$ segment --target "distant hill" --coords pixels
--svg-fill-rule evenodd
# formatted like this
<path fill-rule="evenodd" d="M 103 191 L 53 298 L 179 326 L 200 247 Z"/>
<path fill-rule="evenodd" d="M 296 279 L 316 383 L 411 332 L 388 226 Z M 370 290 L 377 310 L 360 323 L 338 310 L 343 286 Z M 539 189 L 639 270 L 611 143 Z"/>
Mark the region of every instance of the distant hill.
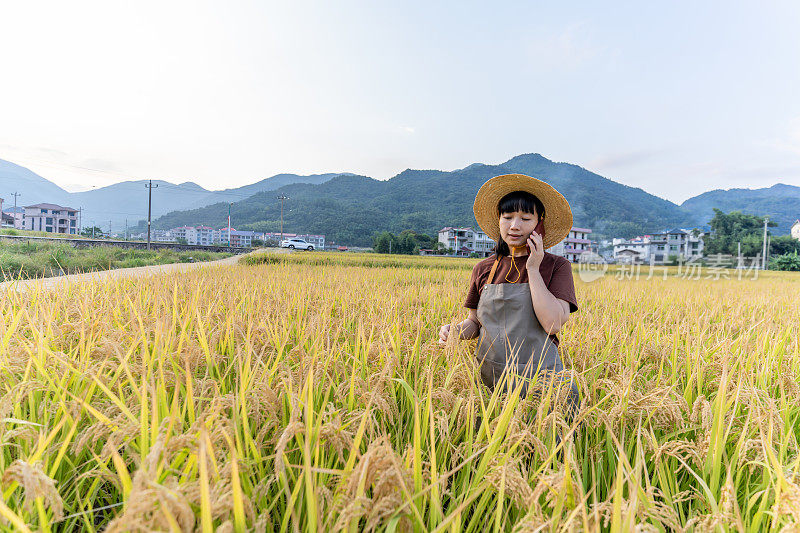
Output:
<path fill-rule="evenodd" d="M 406 170 L 386 181 L 355 175 L 340 175 L 320 185 L 295 184 L 282 187 L 268 194 L 260 193 L 234 204 L 232 211 L 235 228 L 276 231 L 280 228 L 280 206 L 275 194 L 283 194 L 292 198 L 285 203 L 284 230 L 290 232 L 323 233 L 331 240 L 352 245 L 371 245 L 373 234 L 385 230 L 398 232 L 408 228 L 433 235 L 441 228 L 450 225 L 477 225 L 471 208 L 478 188 L 489 178 L 504 173 L 523 173 L 542 179 L 563 193 L 572 206 L 575 225 L 589 227 L 599 236 L 633 235 L 663 228 L 696 223 L 696 218 L 673 203 L 650 194 L 641 189 L 622 185 L 576 165 L 553 162 L 538 154 L 523 154 L 498 165 L 473 164 L 452 172 L 433 170 Z M 155 227 L 165 229 L 186 224 L 206 224 L 221 228 L 227 221 L 227 204 L 215 204 L 196 210 L 169 213 L 154 222 Z"/>
<path fill-rule="evenodd" d="M 59 204 L 66 201 L 70 198 L 70 193 L 28 169 L 13 163 L 0 159 L 0 197 L 4 198 L 4 206 L 13 205 L 14 199 L 12 193 L 16 192 L 21 194 L 17 200 L 18 207 L 46 201 Z"/>
<path fill-rule="evenodd" d="M 707 221 L 713 217 L 713 208 L 717 208 L 725 212 L 736 210 L 758 216 L 769 216 L 771 220 L 777 222 L 778 226 L 769 230 L 774 234 L 779 235 L 789 234 L 791 225 L 800 217 L 800 187 L 779 183 L 770 187 L 756 189 L 734 188 L 726 190 L 719 189 L 706 192 L 685 201 L 681 204 L 681 209 L 688 213 L 696 213 L 701 220 Z"/>
<path fill-rule="evenodd" d="M 70 193 L 28 169 L 7 161 L 0 160 L 0 197 L 4 198 L 7 205 L 13 205 L 12 192 L 21 192 L 17 204 L 22 206 L 43 202 L 54 203 L 75 208 L 83 208 L 82 221 L 84 226 L 95 224 L 106 230 L 110 220 L 114 231 L 122 230 L 126 220 L 131 227 L 147 218 L 147 180 L 126 181 L 87 191 Z M 161 180 L 153 180 L 153 191 L 152 214 L 154 218 L 176 210 L 189 210 L 221 202 L 237 202 L 259 192 L 268 191 L 294 183 L 304 183 L 321 184 L 338 174 L 330 173 L 306 176 L 291 174 L 280 174 L 245 186 L 217 191 L 210 191 L 193 182 L 176 184 Z"/>
<path fill-rule="evenodd" d="M 713 206 L 727 212 L 736 209 L 755 215 L 768 215 L 780 225 L 772 230 L 777 234 L 788 234 L 791 223 L 800 216 L 800 187 L 778 184 L 768 188 L 716 190 L 703 193 L 678 205 L 637 188 L 626 186 L 573 164 L 552 161 L 537 153 L 517 156 L 499 165 L 476 163 L 454 171 L 408 169 L 385 181 L 348 173 L 334 173 L 311 175 L 279 174 L 242 187 L 210 191 L 190 181 L 179 184 L 154 179 L 153 204 L 154 228 L 166 229 L 177 226 L 203 224 L 222 228 L 227 222 L 228 204 L 232 203 L 232 221 L 237 229 L 276 231 L 280 229 L 280 204 L 275 198 L 279 193 L 291 197 L 285 204 L 284 229 L 288 232 L 324 233 L 330 241 L 353 245 L 372 245 L 372 235 L 385 230 L 397 232 L 408 228 L 434 236 L 441 227 L 452 225 L 477 226 L 471 209 L 475 193 L 486 180 L 499 174 L 520 173 L 531 175 L 550 183 L 564 195 L 572 206 L 575 225 L 592 228 L 593 238 L 628 237 L 675 227 L 699 226 L 707 223 L 713 215 Z M 147 210 L 146 180 L 128 181 L 84 192 L 70 193 L 24 167 L 0 159 L 0 195 L 8 205 L 13 205 L 12 191 L 20 192 L 19 205 L 50 202 L 83 209 L 83 226 L 94 223 L 106 229 L 111 219 L 114 232 L 121 230 L 126 219 L 133 230 L 144 230 Z"/>

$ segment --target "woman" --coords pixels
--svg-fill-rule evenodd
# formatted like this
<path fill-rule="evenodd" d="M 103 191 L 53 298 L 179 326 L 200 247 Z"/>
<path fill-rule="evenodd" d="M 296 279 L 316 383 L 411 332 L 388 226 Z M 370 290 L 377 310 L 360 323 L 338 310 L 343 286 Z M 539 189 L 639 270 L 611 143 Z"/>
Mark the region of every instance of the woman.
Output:
<path fill-rule="evenodd" d="M 519 174 L 496 176 L 488 181 L 478 191 L 474 204 L 475 217 L 482 230 L 497 243 L 493 255 L 478 263 L 473 269 L 465 305 L 469 310 L 468 318 L 455 326 L 460 339 L 479 338 L 476 354 L 483 383 L 493 390 L 506 372 L 503 382 L 508 388 L 517 379 L 522 378 L 521 398 L 525 398 L 529 379 L 553 376 L 564 369 L 558 353 L 558 340 L 555 335 L 577 309 L 571 265 L 567 259 L 544 251 L 566 238 L 572 226 L 572 212 L 566 199 L 547 183 L 532 177 Z M 568 409 L 564 416 L 571 420 L 579 400 L 578 388 L 571 381 L 567 393 Z M 440 327 L 440 343 L 446 343 L 450 333 L 450 323 Z"/>

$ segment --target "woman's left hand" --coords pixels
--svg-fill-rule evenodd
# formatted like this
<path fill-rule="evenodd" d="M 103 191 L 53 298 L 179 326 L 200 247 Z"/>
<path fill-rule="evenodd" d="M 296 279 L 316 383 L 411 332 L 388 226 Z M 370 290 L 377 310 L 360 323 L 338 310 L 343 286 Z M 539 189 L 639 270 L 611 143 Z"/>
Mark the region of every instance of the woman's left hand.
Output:
<path fill-rule="evenodd" d="M 544 249 L 541 235 L 534 231 L 527 239 L 527 244 L 530 254 L 526 263 L 526 269 L 531 270 L 538 271 L 544 256 Z"/>

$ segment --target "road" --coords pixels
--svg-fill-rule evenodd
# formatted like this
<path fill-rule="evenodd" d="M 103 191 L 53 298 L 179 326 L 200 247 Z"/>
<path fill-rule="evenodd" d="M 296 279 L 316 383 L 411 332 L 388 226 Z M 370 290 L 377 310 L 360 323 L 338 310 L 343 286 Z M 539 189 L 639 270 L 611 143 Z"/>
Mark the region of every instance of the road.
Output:
<path fill-rule="evenodd" d="M 189 263 L 179 263 L 107 270 L 37 279 L 8 281 L 0 283 L 0 294 L 10 290 L 25 292 L 35 288 L 47 290 L 74 283 L 82 283 L 106 280 L 112 278 L 120 279 L 130 277 L 151 275 L 165 273 L 184 272 L 199 268 L 218 266 L 227 266 L 236 265 L 241 257 L 250 254 L 241 254 L 218 260 L 212 261 Z M 271 253 L 289 253 L 287 249 L 270 250 Z M 258 251 L 263 253 L 263 249 Z"/>

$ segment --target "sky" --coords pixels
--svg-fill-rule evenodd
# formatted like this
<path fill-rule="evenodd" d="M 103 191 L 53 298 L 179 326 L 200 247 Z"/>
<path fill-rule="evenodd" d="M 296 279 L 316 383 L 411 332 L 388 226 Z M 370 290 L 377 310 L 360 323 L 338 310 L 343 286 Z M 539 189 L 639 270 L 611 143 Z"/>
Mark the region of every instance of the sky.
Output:
<path fill-rule="evenodd" d="M 280 173 L 351 172 L 385 180 L 408 168 L 454 170 L 476 162 L 498 164 L 518 154 L 536 152 L 550 159 L 577 164 L 609 178 L 678 203 L 707 190 L 800 183 L 800 3 L 795 0 L 724 1 L 448 2 L 415 1 L 375 2 L 117 1 L 0 1 L 0 158 L 20 164 L 73 192 L 133 178 L 193 181 L 209 189 L 236 187 Z"/>

